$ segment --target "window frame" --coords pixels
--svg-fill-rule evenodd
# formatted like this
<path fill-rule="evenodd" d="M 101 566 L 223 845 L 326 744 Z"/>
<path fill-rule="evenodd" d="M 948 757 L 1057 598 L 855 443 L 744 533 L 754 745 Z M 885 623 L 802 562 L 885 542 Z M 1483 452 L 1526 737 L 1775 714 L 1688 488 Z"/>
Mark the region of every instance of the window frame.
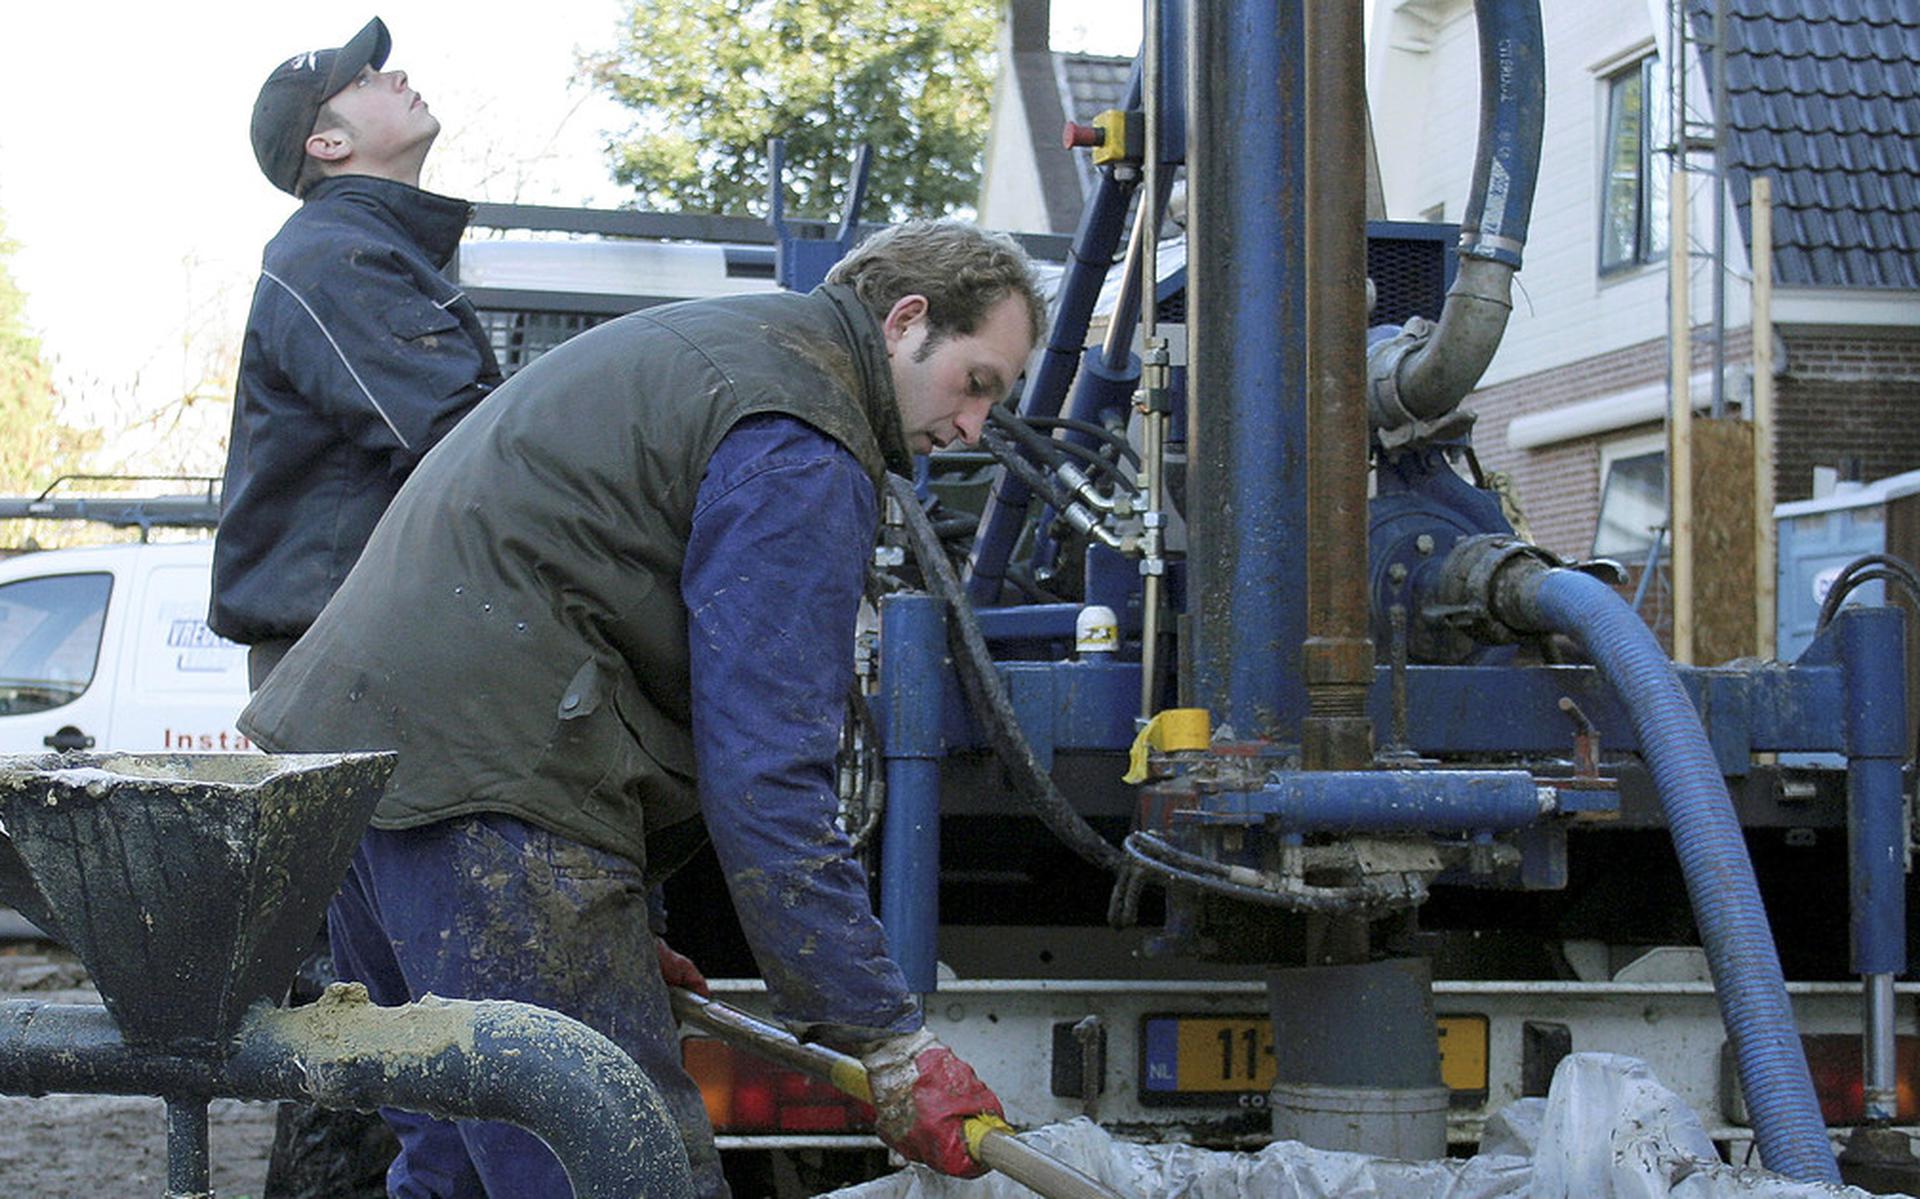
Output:
<path fill-rule="evenodd" d="M 1664 123 L 1665 85 L 1663 62 L 1657 52 L 1651 50 L 1623 63 L 1610 66 L 1599 78 L 1600 149 L 1597 190 L 1596 271 L 1602 279 L 1616 278 L 1665 261 L 1670 242 L 1665 227 L 1669 203 L 1657 174 L 1655 135 Z M 1628 83 L 1637 83 L 1641 92 L 1636 159 L 1634 167 L 1632 243 L 1624 258 L 1609 261 L 1616 226 L 1610 202 L 1613 188 L 1616 144 L 1619 140 L 1616 99 Z"/>
<path fill-rule="evenodd" d="M 1667 461 L 1667 436 L 1664 430 L 1612 438 L 1600 444 L 1594 532 L 1590 545 L 1590 556 L 1612 558 L 1637 564 L 1645 559 L 1648 546 L 1643 544 L 1624 550 L 1602 550 L 1600 539 L 1605 528 L 1604 519 L 1609 479 L 1613 466 L 1620 461 L 1657 455 L 1660 460 L 1660 472 L 1662 480 L 1662 512 L 1665 508 Z M 1662 543 L 1661 554 L 1663 561 L 1668 552 L 1668 546 Z"/>

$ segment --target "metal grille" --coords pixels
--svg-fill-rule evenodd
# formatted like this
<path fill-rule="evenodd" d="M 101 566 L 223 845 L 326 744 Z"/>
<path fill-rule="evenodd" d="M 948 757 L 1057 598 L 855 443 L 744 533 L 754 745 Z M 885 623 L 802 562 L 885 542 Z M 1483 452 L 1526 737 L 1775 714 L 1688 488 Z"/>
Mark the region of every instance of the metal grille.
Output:
<path fill-rule="evenodd" d="M 606 314 L 493 310 L 481 310 L 477 313 L 486 332 L 504 376 L 509 377 L 544 353 L 579 333 L 612 318 Z"/>
<path fill-rule="evenodd" d="M 1401 324 L 1414 315 L 1438 321 L 1454 266 L 1452 248 L 1458 232 L 1452 225 L 1421 225 L 1395 222 L 1392 233 L 1378 232 L 1378 222 L 1367 241 L 1367 271 L 1376 288 L 1376 301 L 1369 325 Z"/>

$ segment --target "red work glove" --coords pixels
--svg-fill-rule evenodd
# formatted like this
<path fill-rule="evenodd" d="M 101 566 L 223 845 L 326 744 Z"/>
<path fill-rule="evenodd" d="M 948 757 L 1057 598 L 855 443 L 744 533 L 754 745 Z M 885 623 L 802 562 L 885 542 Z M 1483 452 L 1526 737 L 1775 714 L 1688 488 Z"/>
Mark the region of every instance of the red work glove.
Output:
<path fill-rule="evenodd" d="M 699 969 L 685 956 L 672 949 L 662 938 L 655 936 L 654 941 L 661 975 L 667 985 L 692 991 L 706 998 L 711 998 L 710 986 Z"/>
<path fill-rule="evenodd" d="M 950 1049 L 924 1030 L 869 1043 L 859 1057 L 867 1069 L 880 1138 L 908 1159 L 924 1163 L 945 1174 L 975 1178 L 987 1170 L 969 1154 L 963 1125 L 969 1119 L 986 1113 L 1003 1119 L 1001 1102 Z"/>

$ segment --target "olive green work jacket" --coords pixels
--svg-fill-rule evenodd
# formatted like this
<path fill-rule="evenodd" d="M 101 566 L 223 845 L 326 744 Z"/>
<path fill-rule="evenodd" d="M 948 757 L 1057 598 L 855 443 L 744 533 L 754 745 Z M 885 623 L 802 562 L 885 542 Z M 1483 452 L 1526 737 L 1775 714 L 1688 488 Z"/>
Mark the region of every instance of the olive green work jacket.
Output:
<path fill-rule="evenodd" d="M 679 583 L 696 498 L 711 453 L 733 424 L 755 413 L 783 413 L 803 420 L 847 447 L 878 487 L 886 469 L 907 470 L 909 460 L 880 328 L 849 288 L 829 284 L 808 295 L 766 294 L 693 302 L 640 311 L 586 332 L 542 356 L 501 386 L 429 454 L 401 490 L 341 589 L 241 714 L 240 729 L 271 752 L 398 750 L 398 765 L 372 821 L 377 828 L 406 828 L 473 812 L 503 812 L 664 873 L 678 861 L 649 861 L 646 840 L 698 814 L 689 696 L 688 618 Z"/>

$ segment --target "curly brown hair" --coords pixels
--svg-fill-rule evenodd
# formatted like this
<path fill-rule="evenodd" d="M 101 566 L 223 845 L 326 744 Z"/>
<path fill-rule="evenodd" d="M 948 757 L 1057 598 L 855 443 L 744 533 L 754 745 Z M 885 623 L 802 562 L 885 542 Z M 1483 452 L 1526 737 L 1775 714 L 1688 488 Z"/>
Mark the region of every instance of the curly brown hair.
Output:
<path fill-rule="evenodd" d="M 1010 294 L 1022 297 L 1028 310 L 1030 339 L 1037 344 L 1043 335 L 1046 303 L 1040 295 L 1029 257 L 1012 238 L 957 220 L 915 220 L 883 230 L 861 244 L 829 272 L 826 282 L 852 285 L 864 306 L 882 323 L 901 297 L 918 294 L 928 298 L 929 344 L 952 334 L 973 334 L 989 310 Z"/>

